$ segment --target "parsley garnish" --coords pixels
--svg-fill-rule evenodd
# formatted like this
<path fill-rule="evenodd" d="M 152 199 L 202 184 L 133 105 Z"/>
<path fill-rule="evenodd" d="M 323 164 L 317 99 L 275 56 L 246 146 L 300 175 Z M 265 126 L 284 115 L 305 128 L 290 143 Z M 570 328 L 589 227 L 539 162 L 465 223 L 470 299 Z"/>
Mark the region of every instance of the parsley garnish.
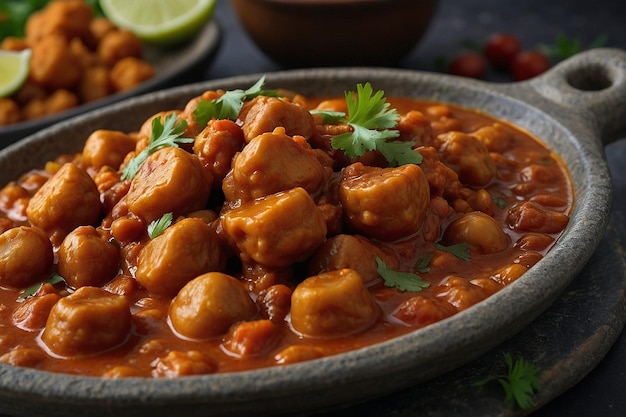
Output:
<path fill-rule="evenodd" d="M 148 147 L 131 159 L 123 171 L 122 176 L 122 180 L 131 179 L 136 175 L 144 161 L 153 153 L 162 148 L 170 146 L 178 147 L 178 143 L 192 143 L 195 139 L 181 137 L 187 127 L 186 121 L 178 118 L 176 114 L 172 113 L 165 117 L 163 125 L 159 117 L 155 117 L 152 121 L 152 131 Z"/>
<path fill-rule="evenodd" d="M 517 406 L 522 409 L 528 409 L 533 405 L 532 397 L 541 387 L 538 376 L 540 368 L 528 362 L 522 356 L 514 362 L 511 354 L 507 352 L 503 356 L 508 369 L 507 375 L 497 375 L 478 382 L 477 385 L 483 385 L 491 381 L 499 381 L 505 392 L 505 403 L 512 407 Z"/>
<path fill-rule="evenodd" d="M 401 272 L 390 269 L 380 257 L 376 257 L 377 273 L 382 277 L 386 287 L 393 287 L 401 291 L 411 291 L 418 292 L 430 285 L 427 281 L 423 280 L 419 275 L 413 273 Z"/>
<path fill-rule="evenodd" d="M 65 282 L 64 278 L 57 274 L 58 273 L 54 273 L 46 280 L 32 285 L 27 288 L 19 295 L 18 300 L 23 300 L 33 295 L 40 289 L 42 285 L 48 283 L 54 285 L 61 282 Z"/>
<path fill-rule="evenodd" d="M 400 116 L 396 109 L 390 109 L 390 104 L 386 101 L 383 90 L 379 90 L 374 94 L 371 84 L 369 82 L 364 85 L 358 83 L 356 94 L 346 90 L 345 95 L 348 111 L 348 118 L 341 112 L 312 111 L 313 114 L 319 114 L 323 116 L 326 123 L 333 123 L 344 122 L 351 127 L 353 131 L 333 137 L 331 142 L 333 149 L 342 149 L 349 158 L 357 158 L 369 151 L 377 150 L 385 157 L 391 166 L 395 166 L 407 164 L 420 164 L 423 156 L 413 150 L 414 142 L 410 141 L 389 141 L 399 136 L 399 131 L 395 129 Z"/>
<path fill-rule="evenodd" d="M 265 81 L 265 77 L 261 77 L 256 83 L 245 91 L 240 89 L 228 91 L 218 98 L 211 100 L 200 100 L 195 111 L 194 109 L 194 116 L 199 126 L 205 126 L 212 119 L 225 119 L 236 120 L 244 102 L 259 96 L 279 97 L 280 96 L 277 90 L 265 90 L 262 88 Z"/>
<path fill-rule="evenodd" d="M 148 226 L 147 229 L 150 239 L 153 239 L 160 235 L 172 224 L 173 218 L 173 214 L 170 212 L 166 213 L 160 218 L 151 222 Z"/>
<path fill-rule="evenodd" d="M 444 251 L 448 252 L 460 259 L 466 261 L 470 260 L 471 258 L 469 250 L 469 244 L 465 242 L 454 244 L 449 246 L 445 246 L 440 244 L 434 244 L 435 248 Z"/>

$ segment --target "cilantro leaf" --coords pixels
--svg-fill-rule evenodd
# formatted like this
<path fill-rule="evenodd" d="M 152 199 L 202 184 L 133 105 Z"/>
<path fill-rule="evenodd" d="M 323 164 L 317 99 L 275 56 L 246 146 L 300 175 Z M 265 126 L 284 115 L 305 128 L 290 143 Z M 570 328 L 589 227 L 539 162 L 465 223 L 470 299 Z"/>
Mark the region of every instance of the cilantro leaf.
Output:
<path fill-rule="evenodd" d="M 430 268 L 430 263 L 434 255 L 433 253 L 429 253 L 420 258 L 415 265 L 418 271 L 424 273 L 429 272 Z"/>
<path fill-rule="evenodd" d="M 153 239 L 160 235 L 172 224 L 173 220 L 173 213 L 169 212 L 164 214 L 161 218 L 155 220 L 149 224 L 147 229 L 150 239 Z"/>
<path fill-rule="evenodd" d="M 246 90 L 237 89 L 225 92 L 222 96 L 212 100 L 200 100 L 195 111 L 194 109 L 194 116 L 199 126 L 205 126 L 212 119 L 225 119 L 236 120 L 244 102 L 259 96 L 279 97 L 280 95 L 277 90 L 265 90 L 262 88 L 265 82 L 265 77 L 261 77 L 255 84 Z"/>
<path fill-rule="evenodd" d="M 163 125 L 159 117 L 155 117 L 152 121 L 152 131 L 150 140 L 147 148 L 142 151 L 129 161 L 122 174 L 122 180 L 131 179 L 136 175 L 144 161 L 153 153 L 162 148 L 170 146 L 178 147 L 178 143 L 192 143 L 195 139 L 181 137 L 187 127 L 186 120 L 179 120 L 176 114 L 173 113 L 166 116 Z"/>
<path fill-rule="evenodd" d="M 460 259 L 466 261 L 470 260 L 471 256 L 469 252 L 469 244 L 465 242 L 454 244 L 449 246 L 445 246 L 440 244 L 434 244 L 435 248 L 450 253 Z"/>
<path fill-rule="evenodd" d="M 386 287 L 393 287 L 401 291 L 411 291 L 418 292 L 430 285 L 427 281 L 423 280 L 419 275 L 413 273 L 401 272 L 390 269 L 380 257 L 376 257 L 377 269 L 378 274 L 382 277 Z"/>
<path fill-rule="evenodd" d="M 61 282 L 65 282 L 64 278 L 57 273 L 54 273 L 46 280 L 32 285 L 27 288 L 19 295 L 18 300 L 24 300 L 29 297 L 35 294 L 44 284 L 48 283 L 54 285 Z"/>
<path fill-rule="evenodd" d="M 503 388 L 505 392 L 505 403 L 511 407 L 518 407 L 525 410 L 531 408 L 533 404 L 532 399 L 534 395 L 541 387 L 538 376 L 540 368 L 521 357 L 514 362 L 511 353 L 505 352 L 503 356 L 508 369 L 507 375 L 498 375 L 479 381 L 476 385 L 483 385 L 491 381 L 497 381 Z"/>
<path fill-rule="evenodd" d="M 379 150 L 391 165 L 395 166 L 412 163 L 417 164 L 421 163 L 423 157 L 413 150 L 414 142 L 395 142 L 390 140 L 399 136 L 399 132 L 396 128 L 400 116 L 396 109 L 391 109 L 384 96 L 384 92 L 380 90 L 374 93 L 370 82 L 364 84 L 358 84 L 356 93 L 348 91 L 344 92 L 349 116 L 341 118 L 337 112 L 317 112 L 325 117 L 325 122 L 332 123 L 342 122 L 347 123 L 353 131 L 333 137 L 331 144 L 333 148 L 343 150 L 349 158 L 358 158 L 368 151 Z"/>

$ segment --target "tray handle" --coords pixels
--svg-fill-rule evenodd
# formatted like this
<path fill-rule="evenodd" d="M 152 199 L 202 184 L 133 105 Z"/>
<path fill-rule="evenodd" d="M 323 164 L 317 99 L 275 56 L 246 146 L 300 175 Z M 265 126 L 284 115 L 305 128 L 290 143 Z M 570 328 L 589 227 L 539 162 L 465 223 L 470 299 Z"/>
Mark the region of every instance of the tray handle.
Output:
<path fill-rule="evenodd" d="M 626 51 L 613 48 L 598 48 L 582 52 L 558 64 L 549 71 L 538 77 L 529 81 L 529 85 L 533 87 L 539 94 L 550 101 L 565 107 L 571 111 L 571 117 L 586 117 L 590 119 L 585 121 L 591 124 L 598 132 L 603 144 L 606 145 L 618 139 L 626 137 Z"/>

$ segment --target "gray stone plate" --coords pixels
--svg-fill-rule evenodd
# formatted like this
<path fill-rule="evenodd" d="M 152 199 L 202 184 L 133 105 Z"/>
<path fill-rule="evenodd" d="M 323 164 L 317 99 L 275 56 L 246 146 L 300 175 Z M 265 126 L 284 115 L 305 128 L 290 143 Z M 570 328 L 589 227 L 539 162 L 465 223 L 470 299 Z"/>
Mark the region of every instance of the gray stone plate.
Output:
<path fill-rule="evenodd" d="M 468 363 L 506 341 L 526 327 L 553 303 L 573 281 L 591 257 L 606 231 L 612 201 L 610 176 L 603 155 L 603 146 L 626 133 L 626 52 L 613 49 L 597 49 L 577 55 L 532 81 L 498 85 L 430 73 L 380 68 L 359 68 L 298 70 L 267 74 L 267 86 L 286 88 L 308 94 L 336 95 L 367 81 L 390 96 L 401 95 L 453 103 L 481 110 L 519 125 L 541 138 L 562 157 L 569 168 L 576 188 L 576 200 L 568 227 L 551 252 L 521 278 L 484 301 L 452 317 L 394 340 L 340 355 L 287 366 L 254 371 L 161 380 L 131 378 L 118 380 L 63 375 L 0 365 L 0 412 L 26 416 L 73 416 L 87 412 L 92 416 L 147 416 L 164 413 L 180 416 L 284 415 L 332 409 L 393 393 L 445 374 Z M 180 87 L 134 98 L 48 128 L 0 152 L 0 185 L 29 168 L 39 166 L 60 152 L 79 151 L 88 133 L 99 128 L 134 130 L 149 116 L 163 109 L 179 108 L 203 90 L 247 88 L 261 76 L 251 75 Z"/>

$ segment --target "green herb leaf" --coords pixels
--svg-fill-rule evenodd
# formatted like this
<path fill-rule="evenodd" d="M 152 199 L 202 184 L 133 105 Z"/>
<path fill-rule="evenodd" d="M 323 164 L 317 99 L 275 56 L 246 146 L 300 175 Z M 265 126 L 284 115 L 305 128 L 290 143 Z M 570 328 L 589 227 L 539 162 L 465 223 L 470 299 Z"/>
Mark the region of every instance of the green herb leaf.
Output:
<path fill-rule="evenodd" d="M 163 215 L 160 219 L 155 220 L 149 224 L 147 229 L 150 239 L 153 239 L 160 235 L 172 224 L 173 218 L 173 213 L 169 212 Z"/>
<path fill-rule="evenodd" d="M 523 358 L 519 358 L 514 362 L 511 354 L 507 352 L 503 356 L 508 369 L 507 375 L 498 375 L 479 381 L 476 385 L 483 385 L 491 381 L 498 381 L 505 391 L 505 403 L 511 407 L 518 407 L 525 410 L 532 407 L 534 394 L 540 390 L 541 386 L 538 376 L 540 368 L 527 361 Z"/>
<path fill-rule="evenodd" d="M 200 100 L 194 113 L 195 119 L 199 126 L 205 126 L 212 119 L 225 119 L 236 120 L 242 107 L 245 102 L 259 96 L 279 97 L 280 95 L 277 90 L 266 90 L 262 88 L 265 82 L 265 77 L 261 77 L 255 84 L 246 90 L 239 89 L 228 91 L 218 98 L 211 100 Z"/>
<path fill-rule="evenodd" d="M 432 259 L 434 254 L 433 253 L 429 253 L 424 256 L 418 260 L 417 264 L 416 262 L 416 267 L 419 272 L 425 273 L 429 271 L 430 269 L 430 263 Z"/>
<path fill-rule="evenodd" d="M 411 291 L 418 292 L 430 285 L 427 281 L 423 280 L 419 275 L 413 273 L 401 272 L 390 269 L 380 257 L 377 257 L 376 260 L 378 273 L 383 279 L 386 287 L 393 287 L 401 291 Z"/>
<path fill-rule="evenodd" d="M 40 289 L 42 285 L 48 283 L 54 285 L 61 282 L 65 282 L 64 278 L 57 273 L 53 273 L 47 280 L 40 282 L 30 286 L 23 291 L 18 298 L 18 300 L 23 300 L 33 295 Z"/>
<path fill-rule="evenodd" d="M 493 203 L 501 209 L 504 209 L 506 206 L 506 201 L 504 198 L 500 197 L 493 197 L 492 199 Z"/>
<path fill-rule="evenodd" d="M 348 109 L 348 118 L 338 120 L 346 123 L 352 128 L 352 132 L 334 136 L 331 142 L 333 149 L 342 149 L 349 158 L 358 158 L 368 151 L 379 150 L 391 165 L 395 166 L 412 163 L 417 164 L 421 163 L 423 157 L 412 149 L 414 142 L 394 142 L 389 140 L 399 136 L 399 131 L 391 128 L 395 128 L 400 117 L 396 109 L 390 109 L 390 105 L 384 97 L 384 93 L 381 89 L 374 94 L 370 82 L 363 85 L 358 83 L 356 93 L 347 91 L 345 97 Z"/>
<path fill-rule="evenodd" d="M 469 250 L 469 244 L 465 242 L 462 242 L 457 244 L 446 246 L 439 244 L 434 244 L 435 248 L 444 251 L 448 252 L 452 254 L 458 258 L 462 260 L 467 261 L 471 259 L 471 256 Z"/>
<path fill-rule="evenodd" d="M 586 49 L 601 47 L 605 46 L 608 40 L 608 36 L 605 34 L 600 35 L 596 38 L 586 47 L 583 44 L 579 39 L 570 38 L 562 34 L 557 36 L 554 44 L 550 45 L 546 45 L 544 44 L 539 46 L 539 50 L 551 58 L 557 60 L 564 60 Z"/>
<path fill-rule="evenodd" d="M 122 176 L 122 180 L 131 179 L 136 175 L 144 161 L 153 153 L 162 148 L 170 146 L 178 147 L 178 143 L 192 143 L 195 139 L 181 137 L 187 127 L 186 120 L 179 120 L 176 114 L 173 113 L 166 116 L 163 125 L 159 117 L 155 117 L 152 121 L 152 132 L 148 147 L 135 156 L 128 164 L 123 171 Z"/>

